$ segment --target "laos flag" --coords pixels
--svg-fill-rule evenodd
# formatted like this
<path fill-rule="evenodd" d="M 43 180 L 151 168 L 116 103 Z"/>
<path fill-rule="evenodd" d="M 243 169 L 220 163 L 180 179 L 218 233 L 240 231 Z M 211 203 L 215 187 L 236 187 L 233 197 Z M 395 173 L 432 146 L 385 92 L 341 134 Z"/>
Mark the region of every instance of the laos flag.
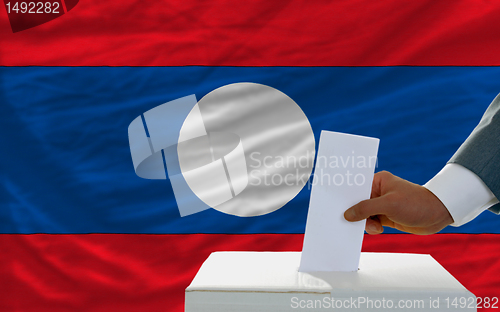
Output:
<path fill-rule="evenodd" d="M 121 311 L 184 311 L 184 291 L 210 253 L 217 251 L 301 251 L 311 190 L 311 178 L 320 132 L 326 130 L 381 138 L 376 171 L 385 170 L 421 186 L 438 173 L 478 123 L 487 107 L 500 91 L 500 5 L 495 1 L 456 0 L 452 1 L 341 0 L 323 1 L 136 1 L 80 1 L 26 2 L 5 0 L 0 19 L 0 312 Z M 483 301 L 479 311 L 500 308 L 500 218 L 488 210 L 461 227 L 447 227 L 435 235 L 419 236 L 388 229 L 381 235 L 364 235 L 363 251 L 430 254 L 463 285 Z"/>

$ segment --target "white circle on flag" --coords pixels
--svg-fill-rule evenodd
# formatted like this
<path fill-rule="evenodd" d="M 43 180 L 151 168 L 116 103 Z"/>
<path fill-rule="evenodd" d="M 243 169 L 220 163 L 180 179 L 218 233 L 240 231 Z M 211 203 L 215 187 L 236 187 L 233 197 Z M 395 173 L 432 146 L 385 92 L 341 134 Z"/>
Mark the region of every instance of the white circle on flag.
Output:
<path fill-rule="evenodd" d="M 275 88 L 255 83 L 234 83 L 219 88 L 209 93 L 200 100 L 187 117 L 180 131 L 178 152 L 180 169 L 192 191 L 209 206 L 221 212 L 237 216 L 246 217 L 263 215 L 279 209 L 296 196 L 308 181 L 312 171 L 315 153 L 315 142 L 310 123 L 301 108 L 288 96 Z"/>

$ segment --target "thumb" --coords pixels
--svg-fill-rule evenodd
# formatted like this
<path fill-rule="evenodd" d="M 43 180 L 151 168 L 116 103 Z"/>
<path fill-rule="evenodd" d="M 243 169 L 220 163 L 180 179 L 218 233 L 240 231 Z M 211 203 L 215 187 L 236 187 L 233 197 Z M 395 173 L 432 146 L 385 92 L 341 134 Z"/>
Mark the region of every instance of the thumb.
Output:
<path fill-rule="evenodd" d="M 366 219 L 371 216 L 382 214 L 386 214 L 386 211 L 388 206 L 386 202 L 385 196 L 380 196 L 382 197 L 378 197 L 362 201 L 357 204 L 346 210 L 344 214 L 344 218 L 348 221 L 352 222 L 361 220 Z"/>

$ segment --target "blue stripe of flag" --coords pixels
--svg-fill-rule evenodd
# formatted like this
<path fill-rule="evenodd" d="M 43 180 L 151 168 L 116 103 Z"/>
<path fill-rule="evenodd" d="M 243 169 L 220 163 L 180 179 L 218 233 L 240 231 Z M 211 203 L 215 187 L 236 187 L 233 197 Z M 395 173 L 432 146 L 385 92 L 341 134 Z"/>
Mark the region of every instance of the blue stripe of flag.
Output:
<path fill-rule="evenodd" d="M 381 138 L 378 170 L 388 170 L 415 183 L 423 184 L 440 170 L 476 125 L 487 106 L 500 90 L 500 67 L 207 67 L 194 66 L 190 67 L 0 67 L 0 179 L 0 233 L 304 233 L 310 191 L 305 187 L 295 199 L 277 211 L 260 217 L 242 218 L 226 215 L 212 209 L 180 219 L 169 181 L 141 179 L 134 174 L 128 145 L 127 126 L 134 118 L 162 103 L 195 93 L 198 99 L 218 87 L 235 82 L 257 82 L 277 88 L 295 100 L 308 117 L 317 140 L 321 130 L 331 130 Z M 463 233 L 500 233 L 500 218 L 486 211 L 474 221 L 460 228 L 447 228 L 442 232 Z"/>

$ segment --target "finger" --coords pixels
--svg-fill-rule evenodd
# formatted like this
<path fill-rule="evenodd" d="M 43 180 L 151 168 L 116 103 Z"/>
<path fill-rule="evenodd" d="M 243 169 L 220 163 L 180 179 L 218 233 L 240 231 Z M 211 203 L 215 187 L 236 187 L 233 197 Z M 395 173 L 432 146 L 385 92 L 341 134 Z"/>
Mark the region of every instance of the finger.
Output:
<path fill-rule="evenodd" d="M 377 216 L 380 221 L 380 223 L 384 226 L 390 227 L 404 232 L 416 234 L 421 234 L 421 229 L 419 228 L 410 227 L 397 223 L 394 222 L 385 216 L 381 215 Z"/>
<path fill-rule="evenodd" d="M 383 227 L 377 217 L 374 218 L 369 218 L 367 219 L 365 229 L 368 234 L 373 234 L 371 235 L 378 234 L 379 234 L 383 232 Z"/>
<path fill-rule="evenodd" d="M 396 228 L 396 227 L 395 223 L 386 216 L 384 215 L 379 215 L 378 218 L 382 226 L 388 226 L 386 227 Z"/>
<path fill-rule="evenodd" d="M 371 216 L 382 214 L 386 214 L 388 204 L 384 195 L 380 197 L 374 198 L 367 200 L 362 201 L 345 211 L 344 216 L 346 220 L 351 222 L 358 221 L 365 219 Z"/>
<path fill-rule="evenodd" d="M 371 193 L 370 198 L 375 198 L 381 196 L 381 184 L 382 178 L 380 172 L 376 172 L 378 173 L 375 173 L 372 183 Z"/>
<path fill-rule="evenodd" d="M 370 198 L 375 198 L 380 196 L 383 195 L 383 187 L 389 180 L 393 178 L 393 175 L 389 172 L 385 171 L 381 171 L 374 174 L 372 185 L 371 194 Z"/>

